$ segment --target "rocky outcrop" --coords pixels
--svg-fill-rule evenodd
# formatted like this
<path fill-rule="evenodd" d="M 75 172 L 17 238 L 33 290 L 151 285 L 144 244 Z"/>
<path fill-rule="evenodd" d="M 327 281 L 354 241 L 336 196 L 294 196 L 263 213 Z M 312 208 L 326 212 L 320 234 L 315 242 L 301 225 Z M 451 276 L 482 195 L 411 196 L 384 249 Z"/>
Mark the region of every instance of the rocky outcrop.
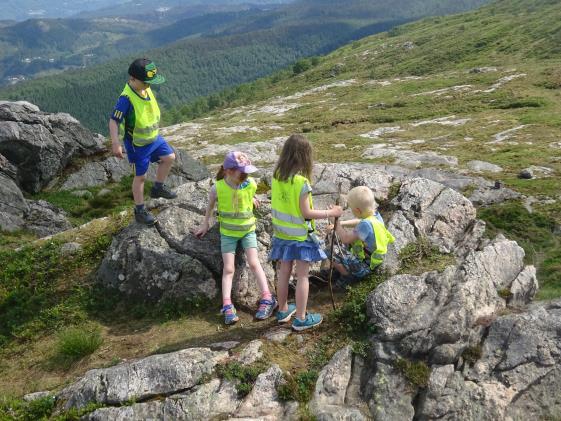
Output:
<path fill-rule="evenodd" d="M 119 182 L 122 178 L 133 174 L 132 168 L 127 159 L 119 159 L 115 157 L 110 157 L 105 160 L 87 163 L 77 171 L 69 175 L 63 183 L 61 187 L 62 190 L 68 190 L 81 189 L 103 185 L 109 182 Z M 199 181 L 203 179 L 208 178 L 210 174 L 205 166 L 191 157 L 184 150 L 176 149 L 176 159 L 168 177 L 166 180 L 166 184 L 172 187 L 177 187 L 189 181 Z M 147 175 L 148 180 L 155 180 L 157 167 L 156 165 L 150 165 Z"/>
<path fill-rule="evenodd" d="M 29 209 L 28 205 L 23 195 L 16 182 L 17 178 L 17 170 L 4 156 L 0 154 L 0 229 L 6 231 L 14 231 L 21 228 L 24 224 L 24 219 Z"/>
<path fill-rule="evenodd" d="M 117 289 L 129 296 L 148 301 L 155 302 L 170 299 L 176 300 L 191 299 L 201 295 L 211 298 L 215 296 L 221 283 L 222 263 L 218 225 L 214 225 L 202 239 L 196 238 L 192 233 L 202 222 L 207 203 L 210 186 L 208 179 L 202 181 L 183 184 L 178 190 L 178 198 L 170 201 L 156 199 L 150 206 L 158 206 L 161 211 L 158 216 L 158 224 L 153 228 L 147 228 L 134 224 L 128 227 L 114 239 L 98 272 L 98 278 L 104 286 Z M 260 296 L 256 281 L 246 262 L 243 252 L 239 250 L 236 257 L 236 268 L 233 284 L 232 296 L 238 306 L 254 311 Z M 273 289 L 274 271 L 267 259 L 267 247 L 262 246 L 259 252 L 260 262 Z M 269 235 L 264 231 L 264 225 L 260 223 L 257 230 L 260 242 L 269 244 Z"/>
<path fill-rule="evenodd" d="M 559 343 L 559 329 L 561 329 L 561 301 L 531 305 L 527 312 L 510 314 L 498 317 L 489 327 L 485 340 L 481 347 L 481 358 L 472 365 L 449 365 L 436 368 L 432 373 L 427 390 L 421 394 L 417 413 L 420 420 L 439 419 L 449 420 L 456 419 L 479 419 L 502 420 L 533 419 L 555 419 L 561 412 L 561 404 L 558 393 L 561 386 L 561 347 Z"/>
<path fill-rule="evenodd" d="M 124 363 L 110 368 L 90 370 L 77 382 L 64 389 L 57 395 L 57 399 L 65 409 L 74 408 L 81 408 L 92 402 L 107 405 L 120 405 L 134 400 L 139 401 L 159 396 L 171 395 L 192 388 L 198 384 L 203 375 L 211 374 L 216 364 L 227 358 L 227 352 L 221 351 L 212 351 L 207 348 L 191 348 L 172 353 L 159 355 L 154 355 L 137 361 Z"/>
<path fill-rule="evenodd" d="M 73 157 L 91 155 L 105 150 L 103 138 L 93 134 L 70 115 L 62 113 L 52 114 L 42 112 L 35 105 L 25 102 L 11 102 L 1 101 L 0 106 L 0 153 L 6 157 L 18 170 L 17 180 L 22 189 L 30 193 L 37 193 L 65 168 Z"/>
<path fill-rule="evenodd" d="M 53 205 L 43 200 L 37 201 L 27 201 L 28 205 L 28 211 L 25 217 L 26 221 L 25 228 L 36 234 L 37 236 L 42 237 L 48 236 L 59 232 L 67 230 L 72 228 L 65 212 Z"/>

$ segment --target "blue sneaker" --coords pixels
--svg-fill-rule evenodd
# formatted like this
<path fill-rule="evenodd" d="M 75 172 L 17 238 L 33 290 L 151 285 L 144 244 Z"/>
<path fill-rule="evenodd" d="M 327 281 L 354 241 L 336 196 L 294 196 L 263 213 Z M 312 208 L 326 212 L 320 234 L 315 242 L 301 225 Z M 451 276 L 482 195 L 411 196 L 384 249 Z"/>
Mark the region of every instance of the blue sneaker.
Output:
<path fill-rule="evenodd" d="M 318 313 L 307 313 L 304 321 L 300 320 L 297 318 L 295 318 L 292 324 L 292 328 L 297 331 L 301 331 L 312 328 L 321 324 L 322 320 L 322 316 Z"/>
<path fill-rule="evenodd" d="M 223 306 L 220 312 L 225 315 L 224 316 L 224 322 L 227 326 L 228 325 L 236 323 L 239 319 L 239 317 L 237 316 L 235 307 L 232 304 L 228 304 L 230 305 Z"/>
<path fill-rule="evenodd" d="M 284 323 L 289 321 L 292 316 L 296 311 L 296 307 L 295 304 L 288 304 L 288 310 L 283 312 L 284 311 L 277 311 L 276 316 L 278 323 Z"/>
<path fill-rule="evenodd" d="M 259 306 L 258 310 L 255 315 L 256 319 L 260 320 L 264 320 L 270 317 L 275 309 L 278 307 L 278 303 L 275 297 L 273 295 L 271 300 L 261 299 L 259 302 Z"/>

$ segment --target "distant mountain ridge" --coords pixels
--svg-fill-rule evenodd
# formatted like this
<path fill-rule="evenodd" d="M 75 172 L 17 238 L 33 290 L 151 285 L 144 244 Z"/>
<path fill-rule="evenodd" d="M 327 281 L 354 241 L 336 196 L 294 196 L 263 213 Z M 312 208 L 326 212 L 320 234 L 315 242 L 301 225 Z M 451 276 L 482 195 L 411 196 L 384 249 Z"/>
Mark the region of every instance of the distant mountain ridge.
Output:
<path fill-rule="evenodd" d="M 217 28 L 225 24 L 217 33 L 183 39 L 153 50 L 133 53 L 126 47 L 135 43 L 119 42 L 102 48 L 116 48 L 121 58 L 94 67 L 23 83 L 0 90 L 0 98 L 23 99 L 34 102 L 46 111 L 61 111 L 70 112 L 90 128 L 105 133 L 107 115 L 125 80 L 128 63 L 137 55 L 148 55 L 154 59 L 168 78 L 168 83 L 161 87 L 159 97 L 163 106 L 167 107 L 181 104 L 230 86 L 249 81 L 286 66 L 302 57 L 326 53 L 351 40 L 389 29 L 398 24 L 436 13 L 449 13 L 484 4 L 487 0 L 445 1 L 396 0 L 390 9 L 383 1 L 354 0 L 345 2 L 345 7 L 336 1 L 301 0 L 270 11 L 249 12 L 229 21 L 227 15 L 222 15 L 224 22 L 215 22 Z M 136 33 L 131 40 L 146 46 L 155 46 L 149 35 Z M 85 92 L 95 92 L 95 97 L 88 97 L 87 104 L 82 100 Z M 172 24 L 182 28 L 189 27 L 183 21 Z M 160 30 L 151 33 L 157 37 Z"/>

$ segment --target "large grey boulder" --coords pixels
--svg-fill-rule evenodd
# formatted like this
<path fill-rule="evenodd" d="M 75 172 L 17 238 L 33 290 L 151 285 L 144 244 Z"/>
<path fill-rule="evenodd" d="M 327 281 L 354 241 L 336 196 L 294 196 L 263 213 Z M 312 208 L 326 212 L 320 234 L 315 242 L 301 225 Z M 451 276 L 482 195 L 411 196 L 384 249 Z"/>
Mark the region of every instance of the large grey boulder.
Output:
<path fill-rule="evenodd" d="M 173 301 L 191 299 L 201 296 L 212 298 L 216 295 L 216 283 L 213 274 L 198 260 L 188 255 L 177 253 L 160 235 L 155 227 L 146 227 L 136 224 L 132 224 L 115 237 L 98 271 L 98 278 L 103 285 L 110 288 L 117 289 L 126 295 L 141 300 L 154 302 L 171 300 Z"/>
<path fill-rule="evenodd" d="M 115 157 L 110 157 L 101 161 L 89 162 L 82 167 L 77 171 L 69 175 L 61 186 L 61 190 L 67 190 L 80 189 L 98 186 L 111 182 L 119 182 L 123 177 L 133 175 L 133 168 L 127 159 L 119 159 Z M 184 150 L 176 149 L 176 160 L 165 183 L 171 187 L 177 187 L 189 181 L 199 181 L 209 177 L 210 175 L 207 168 L 200 162 L 191 157 Z M 152 164 L 149 168 L 146 179 L 154 181 L 156 178 L 157 164 Z"/>
<path fill-rule="evenodd" d="M 82 420 L 93 421 L 106 421 L 151 420 L 177 420 L 184 421 L 213 419 L 228 416 L 234 413 L 241 401 L 237 397 L 236 385 L 231 382 L 214 379 L 209 382 L 195 387 L 191 392 L 171 396 L 163 400 L 138 403 L 130 406 L 101 408 L 85 416 Z"/>
<path fill-rule="evenodd" d="M 195 387 L 204 374 L 211 374 L 216 364 L 224 360 L 228 354 L 224 351 L 212 351 L 207 348 L 191 348 L 167 354 L 154 355 L 136 361 L 123 363 L 109 368 L 91 370 L 75 383 L 65 388 L 57 395 L 57 399 L 65 409 L 76 408 L 82 408 L 91 402 L 109 405 L 119 405 L 134 400 L 139 401 L 148 399 L 153 397 L 169 395 Z"/>
<path fill-rule="evenodd" d="M 68 219 L 66 213 L 62 210 L 51 204 L 43 200 L 37 201 L 27 201 L 28 205 L 28 211 L 25 216 L 26 221 L 25 226 L 26 228 L 40 237 L 43 237 L 55 234 L 72 228 L 72 225 Z"/>
<path fill-rule="evenodd" d="M 0 154 L 0 230 L 7 231 L 14 231 L 22 228 L 24 224 L 24 220 L 25 216 L 29 210 L 29 206 L 17 184 L 17 170 L 4 156 Z"/>
<path fill-rule="evenodd" d="M 458 192 L 439 183 L 429 180 L 420 178 L 406 179 L 402 184 L 398 195 L 391 201 L 396 210 L 387 225 L 389 230 L 397 240 L 388 248 L 388 252 L 384 260 L 383 268 L 391 273 L 396 273 L 400 266 L 399 252 L 407 245 L 422 237 L 426 238 L 442 252 L 461 255 L 466 252 L 465 244 L 468 244 L 467 250 L 477 246 L 483 233 L 483 229 L 473 229 L 479 223 L 476 219 L 476 210 L 472 203 Z"/>
<path fill-rule="evenodd" d="M 313 397 L 309 405 L 311 411 L 318 420 L 354 420 L 359 421 L 367 419 L 358 408 L 348 404 L 347 398 L 347 394 L 351 380 L 352 372 L 353 354 L 349 345 L 336 353 L 325 367 L 321 371 L 318 377 L 315 388 Z"/>
<path fill-rule="evenodd" d="M 459 419 L 516 420 L 521 419 L 554 419 L 561 414 L 561 402 L 558 397 L 561 384 L 561 347 L 558 338 L 561 327 L 561 301 L 557 300 L 550 303 L 542 303 L 531 305 L 527 312 L 510 314 L 498 317 L 490 326 L 488 334 L 483 343 L 481 358 L 469 367 L 465 367 L 463 371 L 456 371 L 453 365 L 437 368 L 432 373 L 427 390 L 420 396 L 417 416 L 419 420 L 440 419 L 448 420 Z"/>
<path fill-rule="evenodd" d="M 480 251 L 472 251 L 461 265 L 448 267 L 443 273 L 431 272 L 419 276 L 407 275 L 398 275 L 389 279 L 377 288 L 367 299 L 367 311 L 371 321 L 377 328 L 376 338 L 380 341 L 399 342 L 400 352 L 406 356 L 422 356 L 435 363 L 442 364 L 455 363 L 466 348 L 478 342 L 482 334 L 480 321 L 490 317 L 506 307 L 505 299 L 499 297 L 499 291 L 510 288 L 524 270 L 524 252 L 515 242 L 500 237 Z M 527 298 L 526 304 L 534 296 L 536 281 L 534 276 L 531 282 L 520 282 L 515 285 L 525 285 L 527 289 L 524 294 L 518 294 Z M 524 277 L 533 273 L 530 269 Z"/>
<path fill-rule="evenodd" d="M 31 193 L 37 193 L 44 187 L 65 168 L 73 157 L 90 155 L 104 151 L 103 138 L 93 134 L 70 115 L 62 113 L 52 114 L 42 112 L 35 106 L 26 102 L 11 102 L 1 101 L 0 106 L 0 152 L 14 165 L 18 168 L 18 181 L 22 189 Z"/>
<path fill-rule="evenodd" d="M 403 375 L 390 365 L 379 362 L 375 364 L 374 372 L 368 383 L 366 396 L 369 397 L 368 404 L 371 413 L 375 420 L 412 420 L 416 411 L 413 406 L 413 391 L 410 385 Z"/>

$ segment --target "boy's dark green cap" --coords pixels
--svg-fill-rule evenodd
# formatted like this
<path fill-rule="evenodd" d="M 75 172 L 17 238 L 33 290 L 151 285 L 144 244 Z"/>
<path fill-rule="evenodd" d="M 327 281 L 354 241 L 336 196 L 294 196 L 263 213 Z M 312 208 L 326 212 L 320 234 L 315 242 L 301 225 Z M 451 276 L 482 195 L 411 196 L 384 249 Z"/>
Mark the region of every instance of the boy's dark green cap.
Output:
<path fill-rule="evenodd" d="M 159 74 L 156 66 L 154 62 L 146 58 L 139 58 L 132 62 L 128 70 L 128 74 L 139 80 L 149 84 L 160 84 L 165 82 L 165 77 Z"/>

